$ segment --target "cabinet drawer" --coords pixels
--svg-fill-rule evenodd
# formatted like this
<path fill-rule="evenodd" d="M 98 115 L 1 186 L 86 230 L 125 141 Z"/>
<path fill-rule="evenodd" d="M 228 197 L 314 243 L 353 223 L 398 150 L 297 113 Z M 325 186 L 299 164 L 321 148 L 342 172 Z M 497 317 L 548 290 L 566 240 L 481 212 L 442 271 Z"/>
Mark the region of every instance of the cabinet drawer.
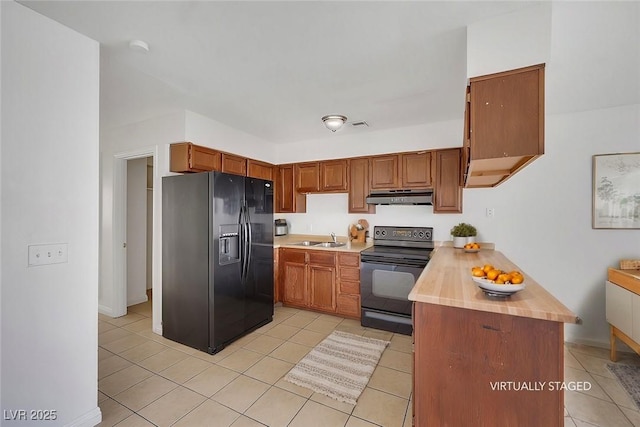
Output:
<path fill-rule="evenodd" d="M 309 264 L 330 266 L 335 268 L 335 253 L 330 252 L 326 251 L 309 251 L 308 253 L 309 257 L 308 262 Z"/>
<path fill-rule="evenodd" d="M 360 281 L 360 270 L 359 268 L 349 267 L 340 267 L 340 271 L 339 275 L 341 280 L 348 280 L 358 282 Z"/>
<path fill-rule="evenodd" d="M 360 295 L 360 284 L 359 282 L 349 281 L 341 281 L 340 284 L 340 293 L 350 294 L 355 295 Z"/>
<path fill-rule="evenodd" d="M 337 313 L 342 315 L 359 318 L 360 316 L 360 296 L 356 295 L 339 294 L 337 298 Z"/>
<path fill-rule="evenodd" d="M 286 249 L 282 249 L 280 256 L 280 263 L 288 262 L 292 262 L 296 263 L 305 264 L 305 252 L 303 251 Z"/>
<path fill-rule="evenodd" d="M 339 260 L 339 264 L 342 266 L 346 266 L 359 267 L 360 259 L 359 254 L 341 253 L 338 256 Z"/>

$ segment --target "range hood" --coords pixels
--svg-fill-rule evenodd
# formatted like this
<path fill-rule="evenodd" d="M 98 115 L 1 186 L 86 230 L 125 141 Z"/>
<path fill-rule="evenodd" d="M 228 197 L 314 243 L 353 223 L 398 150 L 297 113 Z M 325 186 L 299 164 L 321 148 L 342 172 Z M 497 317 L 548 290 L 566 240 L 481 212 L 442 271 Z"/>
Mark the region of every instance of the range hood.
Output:
<path fill-rule="evenodd" d="M 366 203 L 380 205 L 432 205 L 432 197 L 433 191 L 429 190 L 390 190 L 386 191 L 371 192 L 369 196 L 366 199 Z"/>

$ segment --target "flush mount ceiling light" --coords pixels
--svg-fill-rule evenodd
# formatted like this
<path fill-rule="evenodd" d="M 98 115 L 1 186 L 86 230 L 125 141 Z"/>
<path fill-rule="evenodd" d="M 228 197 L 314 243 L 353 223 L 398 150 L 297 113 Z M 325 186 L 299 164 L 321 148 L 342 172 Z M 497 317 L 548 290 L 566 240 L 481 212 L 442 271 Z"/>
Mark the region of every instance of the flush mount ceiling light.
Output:
<path fill-rule="evenodd" d="M 149 45 L 145 42 L 141 40 L 131 40 L 129 43 L 129 48 L 132 50 L 141 52 L 145 53 L 149 51 Z"/>
<path fill-rule="evenodd" d="M 347 119 L 347 117 L 342 115 L 328 115 L 321 118 L 326 127 L 333 132 L 337 131 L 339 129 L 343 126 Z"/>

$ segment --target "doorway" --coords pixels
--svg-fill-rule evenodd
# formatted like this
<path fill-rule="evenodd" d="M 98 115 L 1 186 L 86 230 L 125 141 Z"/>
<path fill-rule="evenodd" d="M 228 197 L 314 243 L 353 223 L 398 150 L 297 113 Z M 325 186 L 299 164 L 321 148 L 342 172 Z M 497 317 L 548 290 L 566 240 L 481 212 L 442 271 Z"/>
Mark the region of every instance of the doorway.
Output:
<path fill-rule="evenodd" d="M 127 314 L 127 307 L 146 302 L 154 289 L 157 278 L 154 273 L 157 255 L 154 250 L 157 225 L 157 207 L 160 202 L 159 196 L 154 190 L 158 184 L 157 146 L 135 151 L 114 154 L 113 183 L 113 291 L 112 317 L 119 317 Z M 154 306 L 159 301 L 153 301 Z"/>

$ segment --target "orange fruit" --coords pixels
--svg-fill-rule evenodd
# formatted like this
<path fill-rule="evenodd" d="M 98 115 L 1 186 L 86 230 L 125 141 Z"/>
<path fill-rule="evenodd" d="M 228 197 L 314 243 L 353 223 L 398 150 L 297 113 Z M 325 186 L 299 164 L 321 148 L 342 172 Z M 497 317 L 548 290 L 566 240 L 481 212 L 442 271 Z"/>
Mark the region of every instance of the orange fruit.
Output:
<path fill-rule="evenodd" d="M 473 243 L 472 245 L 472 249 L 479 249 L 480 247 L 480 245 L 476 243 Z"/>
<path fill-rule="evenodd" d="M 516 274 L 518 275 L 512 275 L 511 282 L 513 284 L 519 284 L 523 283 L 524 279 L 524 277 L 520 274 Z"/>
<path fill-rule="evenodd" d="M 495 268 L 490 264 L 485 264 L 483 268 L 483 270 L 486 274 L 487 273 Z"/>
<path fill-rule="evenodd" d="M 479 268 L 477 268 L 472 270 L 472 275 L 475 277 L 483 277 L 485 276 L 485 272 L 481 269 Z"/>
<path fill-rule="evenodd" d="M 502 273 L 500 270 L 494 269 L 492 270 L 490 270 L 487 274 L 486 272 L 487 278 L 487 279 L 492 280 L 493 280 L 497 279 L 500 274 Z"/>
<path fill-rule="evenodd" d="M 510 274 L 505 273 L 498 275 L 498 280 L 500 280 L 505 283 L 508 282 L 510 282 L 512 277 Z"/>
<path fill-rule="evenodd" d="M 498 279 L 494 281 L 494 284 L 504 284 L 504 281 L 503 281 L 498 278 Z"/>

